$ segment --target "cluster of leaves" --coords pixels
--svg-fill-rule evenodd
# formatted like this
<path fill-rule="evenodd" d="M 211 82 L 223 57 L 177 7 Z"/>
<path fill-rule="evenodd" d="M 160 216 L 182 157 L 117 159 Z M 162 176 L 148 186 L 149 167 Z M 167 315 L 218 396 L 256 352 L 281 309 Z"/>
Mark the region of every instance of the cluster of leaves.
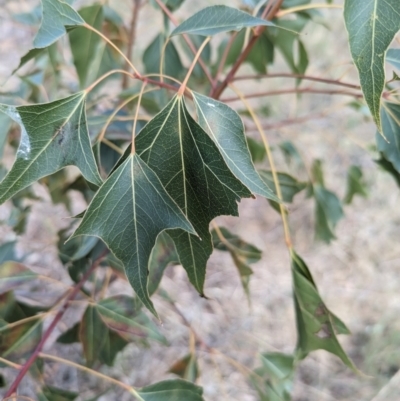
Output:
<path fill-rule="evenodd" d="M 15 148 L 19 131 L 19 143 L 14 163 L 9 171 L 0 170 L 0 204 L 12 199 L 12 213 L 7 223 L 18 234 L 23 233 L 30 208 L 25 199 L 37 200 L 31 189 L 32 184 L 39 181 L 47 187 L 54 203 L 62 202 L 70 209 L 70 191 L 80 191 L 87 202 L 87 209 L 75 217 L 68 228 L 59 232 L 59 257 L 88 303 L 73 325 L 58 338 L 58 344 L 81 343 L 87 366 L 112 365 L 117 353 L 132 341 L 145 346 L 151 339 L 166 345 L 167 341 L 142 306 L 158 316 L 150 297 L 156 292 L 167 264 L 181 264 L 197 292 L 203 297 L 207 262 L 214 249 L 230 253 L 245 292 L 250 299 L 251 264 L 261 260 L 261 251 L 224 227 L 209 227 L 213 219 L 221 215 L 238 216 L 238 202 L 243 198 L 263 196 L 285 221 L 288 217 L 286 206 L 302 191 L 315 202 L 315 237 L 328 243 L 335 238 L 335 226 L 344 215 L 342 203 L 350 203 L 355 195 L 366 196 L 366 187 L 361 169 L 355 165 L 348 170 L 347 191 L 343 201 L 326 187 L 321 161 L 315 160 L 306 180 L 273 168 L 268 147 L 246 136 L 242 119 L 236 111 L 217 99 L 219 77 L 240 59 L 247 41 L 245 36 L 254 29 L 256 40 L 242 60 L 260 74 L 264 75 L 279 50 L 299 85 L 308 65 L 308 55 L 300 33 L 309 21 L 321 19 L 316 9 L 305 7 L 311 0 L 284 0 L 281 7 L 285 11 L 299 8 L 290 19 L 265 20 L 271 2 L 246 2 L 249 13 L 225 6 L 212 6 L 199 11 L 171 31 L 167 18 L 160 32 L 143 53 L 142 61 L 147 75 L 125 72 L 144 85 L 125 88 L 119 95 L 120 105 L 113 110 L 88 106 L 102 101 L 102 86 L 128 65 L 121 54 L 128 33 L 119 14 L 107 5 L 95 3 L 78 11 L 62 0 L 44 0 L 32 13 L 14 15 L 15 20 L 32 25 L 40 24 L 32 49 L 23 57 L 17 70 L 33 59 L 36 67 L 21 77 L 19 91 L 0 95 L 0 153 L 7 142 Z M 384 60 L 400 69 L 400 49 L 387 49 L 400 27 L 400 3 L 396 0 L 379 3 L 375 1 L 346 0 L 344 14 L 353 59 L 360 73 L 361 88 L 378 128 L 377 147 L 382 158 L 377 162 L 395 177 L 400 186 L 400 109 L 390 96 L 398 77 L 395 72 L 391 81 L 385 83 Z M 262 400 L 289 400 L 296 362 L 315 350 L 324 349 L 336 355 L 350 368 L 357 370 L 338 342 L 337 335 L 350 333 L 345 324 L 325 306 L 309 269 L 289 243 L 298 341 L 293 355 L 263 353 L 261 366 L 249 377 Z M 40 276 L 30 271 L 14 253 L 15 242 L 7 242 L 0 247 L 0 357 L 18 363 L 36 352 L 43 336 L 43 319 L 52 313 L 52 307 L 28 305 L 20 300 L 14 290 L 42 280 Z M 190 353 L 174 364 L 170 371 L 186 380 L 163 381 L 131 392 L 139 399 L 147 401 L 179 400 L 202 401 L 202 390 L 194 384 L 200 374 L 196 357 L 192 348 Z M 60 56 L 58 39 L 67 35 L 79 83 L 66 83 L 60 72 L 66 61 Z M 188 88 L 175 85 L 185 78 L 184 52 L 191 56 L 181 38 L 203 51 L 188 80 Z M 104 297 L 106 285 L 116 279 L 129 281 L 136 295 Z M 283 142 L 279 147 L 295 172 L 307 170 L 293 143 Z M 38 398 L 45 400 L 74 400 L 77 394 L 45 386 L 38 391 Z M 94 266 L 95 260 L 107 271 L 102 281 L 91 282 L 93 289 L 90 293 L 82 281 Z M 173 12 L 182 4 L 182 0 L 156 0 L 149 3 Z M 218 59 L 214 62 L 212 46 L 203 39 L 221 33 L 226 34 L 217 49 Z M 81 173 L 73 180 L 64 172 L 66 166 L 76 166 Z M 43 364 L 36 363 L 29 369 L 35 378 L 43 372 Z M 147 121 L 137 116 L 140 107 L 152 116 Z M 380 99 L 386 84 L 388 90 L 385 102 Z M 266 157 L 271 169 L 254 167 L 265 164 Z M 18 104 L 21 97 L 34 105 Z M 208 74 L 217 78 L 209 83 Z"/>

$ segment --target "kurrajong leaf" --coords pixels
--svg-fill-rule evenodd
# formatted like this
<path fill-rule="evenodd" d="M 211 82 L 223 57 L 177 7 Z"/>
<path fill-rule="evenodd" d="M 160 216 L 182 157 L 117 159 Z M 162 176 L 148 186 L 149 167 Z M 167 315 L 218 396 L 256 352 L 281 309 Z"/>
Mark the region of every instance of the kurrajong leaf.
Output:
<path fill-rule="evenodd" d="M 15 194 L 41 178 L 54 173 L 66 166 L 71 165 L 77 166 L 86 180 L 97 186 L 101 185 L 102 181 L 99 175 L 91 146 L 86 123 L 85 104 L 85 92 L 80 92 L 69 97 L 48 103 L 28 106 L 20 106 L 16 107 L 0 105 L 0 110 L 8 115 L 21 126 L 21 138 L 15 161 L 10 171 L 0 184 L 0 205 Z"/>
<path fill-rule="evenodd" d="M 377 147 L 379 152 L 389 161 L 390 161 L 395 169 L 400 173 L 400 106 L 394 103 L 384 102 L 383 101 L 381 111 L 382 131 L 384 138 L 378 132 L 376 136 Z"/>
<path fill-rule="evenodd" d="M 389 49 L 387 52 L 386 57 L 386 61 L 387 61 L 395 67 L 400 70 L 400 49 Z"/>
<path fill-rule="evenodd" d="M 49 46 L 56 41 L 66 33 L 66 28 L 82 25 L 85 23 L 84 19 L 68 4 L 60 0 L 41 0 L 43 12 L 41 25 L 33 43 L 35 48 L 44 48 Z"/>
<path fill-rule="evenodd" d="M 214 142 L 207 134 L 193 119 L 187 111 L 183 98 L 175 96 L 162 111 L 151 120 L 138 135 L 136 141 L 136 150 L 141 157 L 155 172 L 169 194 L 183 211 L 185 215 L 193 225 L 199 237 L 194 236 L 182 230 L 167 231 L 175 243 L 180 262 L 186 270 L 190 280 L 200 294 L 203 294 L 206 264 L 213 248 L 209 228 L 209 224 L 212 219 L 220 215 L 238 215 L 237 203 L 243 197 L 248 197 L 252 194 L 230 171 Z"/>
<path fill-rule="evenodd" d="M 9 261 L 0 265 L 0 294 L 11 290 L 25 283 L 30 281 L 36 277 L 36 273 L 35 273 L 20 263 Z"/>
<path fill-rule="evenodd" d="M 344 15 L 346 27 L 348 31 L 351 54 L 355 64 L 359 72 L 361 87 L 366 101 L 380 133 L 382 131 L 380 115 L 381 97 L 385 83 L 385 72 L 384 68 L 385 54 L 389 46 L 395 35 L 400 30 L 400 2 L 397 0 L 345 0 Z"/>
<path fill-rule="evenodd" d="M 80 235 L 90 235 L 100 237 L 117 258 L 124 264 L 126 274 L 130 283 L 141 300 L 149 310 L 156 314 L 155 310 L 148 294 L 147 281 L 149 257 L 158 235 L 165 229 L 179 228 L 195 235 L 193 228 L 177 205 L 168 194 L 155 174 L 141 159 L 138 155 L 134 154 L 129 156 L 105 182 L 96 194 L 85 213 L 82 222 L 71 238 Z"/>
<path fill-rule="evenodd" d="M 276 26 L 269 21 L 254 17 L 249 14 L 234 8 L 221 5 L 207 7 L 196 13 L 178 26 L 171 34 L 171 36 L 187 33 L 204 36 L 210 36 L 221 32 L 238 31 L 246 27 L 267 26 Z"/>
<path fill-rule="evenodd" d="M 297 358 L 302 359 L 306 357 L 309 352 L 319 349 L 323 349 L 339 357 L 347 366 L 356 371 L 357 369 L 347 355 L 338 341 L 336 334 L 348 334 L 349 332 L 344 323 L 331 312 L 325 305 L 319 294 L 316 286 L 308 268 L 304 261 L 294 252 L 292 254 L 292 270 L 294 289 L 294 296 L 296 316 L 296 323 L 298 335 L 297 348 Z"/>
<path fill-rule="evenodd" d="M 380 167 L 391 175 L 395 180 L 398 186 L 400 187 L 400 174 L 394 167 L 392 163 L 388 160 L 387 160 L 383 154 L 380 154 L 380 159 L 375 161 Z"/>
<path fill-rule="evenodd" d="M 363 197 L 367 197 L 367 191 L 366 186 L 363 180 L 363 173 L 360 167 L 354 165 L 349 168 L 347 178 L 347 189 L 346 194 L 344 198 L 344 203 L 349 204 L 352 202 L 354 196 L 357 194 Z"/>
<path fill-rule="evenodd" d="M 138 392 L 141 398 L 145 401 L 204 401 L 202 394 L 202 388 L 192 383 L 178 379 L 176 380 L 168 380 L 156 383 L 152 385 L 143 388 Z"/>
<path fill-rule="evenodd" d="M 242 121 L 238 114 L 228 106 L 223 103 L 197 93 L 193 91 L 193 98 L 195 102 L 200 126 L 206 131 L 216 144 L 227 165 L 235 176 L 251 191 L 255 194 L 260 195 L 272 200 L 279 201 L 269 186 L 260 177 L 254 166 L 244 133 L 244 126 Z"/>
<path fill-rule="evenodd" d="M 78 27 L 69 34 L 69 39 L 75 67 L 78 75 L 81 88 L 85 88 L 88 83 L 88 76 L 97 52 L 100 38 L 97 34 L 92 31 L 82 27 Z M 98 30 L 100 30 L 104 19 L 103 12 L 103 8 L 101 4 L 96 4 L 83 8 L 78 12 L 84 21 Z"/>

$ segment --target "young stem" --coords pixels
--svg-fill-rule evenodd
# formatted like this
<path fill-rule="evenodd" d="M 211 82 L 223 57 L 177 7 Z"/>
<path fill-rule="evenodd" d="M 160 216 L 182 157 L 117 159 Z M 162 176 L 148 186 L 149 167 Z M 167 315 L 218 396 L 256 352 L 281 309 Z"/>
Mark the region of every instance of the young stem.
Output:
<path fill-rule="evenodd" d="M 281 189 L 274 160 L 272 154 L 268 139 L 256 114 L 244 95 L 234 86 L 230 83 L 229 86 L 238 96 L 245 106 L 249 112 L 256 125 L 262 139 L 270 166 L 276 191 L 277 197 L 283 202 L 282 192 Z M 290 253 L 291 253 L 293 248 L 291 239 L 289 226 L 285 208 L 282 202 L 279 205 L 284 231 L 285 241 Z"/>
<path fill-rule="evenodd" d="M 245 95 L 247 99 L 252 98 L 271 96 L 294 93 L 309 93 L 331 95 L 342 95 L 349 96 L 357 98 L 361 98 L 364 96 L 360 93 L 356 93 L 347 91 L 337 90 L 328 90 L 307 88 L 303 88 L 299 89 L 295 88 L 296 89 L 286 89 L 273 91 L 269 91 L 260 93 L 247 94 Z M 224 103 L 240 100 L 240 96 L 236 97 L 231 97 L 222 99 L 221 101 L 226 102 Z"/>
<path fill-rule="evenodd" d="M 270 74 L 248 75 L 238 76 L 233 78 L 233 81 L 244 80 L 266 79 L 275 78 L 289 78 L 305 80 L 313 81 L 323 83 L 341 86 L 353 89 L 360 89 L 361 86 L 343 82 L 339 80 L 335 80 L 322 78 L 311 76 L 299 74 L 283 73 L 272 73 Z"/>
<path fill-rule="evenodd" d="M 81 25 L 87 29 L 92 31 L 98 35 L 104 40 L 120 54 L 126 62 L 128 66 L 132 69 L 135 74 L 135 76 L 139 78 L 140 80 L 141 75 L 124 53 L 109 39 L 99 31 L 90 25 L 86 23 L 85 24 Z"/>
<path fill-rule="evenodd" d="M 277 18 L 279 18 L 286 15 L 300 11 L 308 10 L 310 9 L 331 8 L 342 9 L 343 7 L 342 5 L 334 4 L 305 4 L 307 5 L 303 5 L 294 7 L 279 11 L 276 15 Z"/>
<path fill-rule="evenodd" d="M 178 91 L 178 95 L 181 96 L 184 94 L 188 81 L 197 62 L 200 56 L 202 51 L 208 42 L 210 41 L 211 37 L 207 37 L 203 42 L 199 49 L 198 50 L 189 69 L 185 78 Z"/>
<path fill-rule="evenodd" d="M 139 113 L 140 105 L 141 105 L 141 101 L 145 86 L 146 86 L 146 82 L 145 81 L 142 85 L 139 95 L 138 101 L 136 109 L 135 117 L 133 125 L 132 134 L 131 155 L 135 154 L 135 143 L 136 129 L 137 121 Z"/>
<path fill-rule="evenodd" d="M 179 25 L 178 21 L 175 18 L 170 11 L 162 1 L 163 0 L 155 0 L 159 6 L 167 16 L 174 25 Z M 198 61 L 204 72 L 212 87 L 213 87 L 214 83 L 213 79 L 207 67 L 204 62 L 200 57 Z M 195 46 L 191 40 L 188 36 L 189 35 L 184 34 L 183 37 L 186 42 L 193 53 L 194 55 L 198 52 Z"/>
<path fill-rule="evenodd" d="M 251 50 L 261 35 L 265 28 L 264 26 L 258 26 L 255 30 L 253 35 L 233 66 L 222 83 L 213 90 L 212 97 L 218 100 L 224 90 L 233 79 L 237 71 L 249 54 Z M 276 0 L 275 4 L 270 7 L 266 6 L 265 11 L 266 19 L 271 20 L 273 19 L 280 8 L 284 0 Z"/>
<path fill-rule="evenodd" d="M 128 77 L 135 78 L 135 76 L 127 71 L 125 70 L 120 69 L 117 69 L 109 71 L 100 77 L 88 87 L 85 90 L 86 94 L 90 92 L 92 89 L 109 76 L 113 74 L 119 73 L 124 74 L 124 77 Z"/>
<path fill-rule="evenodd" d="M 62 307 L 58 312 L 49 326 L 43 335 L 40 341 L 31 355 L 28 359 L 22 366 L 16 378 L 5 395 L 5 398 L 10 397 L 15 393 L 20 383 L 32 365 L 38 357 L 44 345 L 59 322 L 68 308 L 70 301 L 74 299 L 81 289 L 86 281 L 97 267 L 108 252 L 108 250 L 106 250 L 95 260 L 89 270 L 85 273 L 81 279 L 73 288 L 70 294 L 65 300 Z"/>
<path fill-rule="evenodd" d="M 133 4 L 132 17 L 128 36 L 127 59 L 130 60 L 132 59 L 132 54 L 136 36 L 136 29 L 139 12 L 141 4 L 141 0 L 133 0 Z M 122 88 L 125 89 L 128 87 L 128 83 L 127 76 L 123 76 L 122 84 Z M 128 69 L 129 65 L 126 61 L 125 68 Z"/>
<path fill-rule="evenodd" d="M 129 392 L 140 400 L 144 401 L 143 399 L 134 388 L 118 380 L 103 374 L 87 367 L 68 360 L 63 358 L 39 352 L 38 356 L 39 358 L 61 363 L 70 366 L 87 373 L 100 378 L 105 381 L 112 383 L 124 389 Z"/>

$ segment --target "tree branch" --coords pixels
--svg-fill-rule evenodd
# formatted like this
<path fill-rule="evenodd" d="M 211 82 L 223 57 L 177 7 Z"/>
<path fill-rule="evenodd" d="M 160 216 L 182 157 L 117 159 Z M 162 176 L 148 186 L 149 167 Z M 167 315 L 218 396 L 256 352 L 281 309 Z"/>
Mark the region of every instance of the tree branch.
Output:
<path fill-rule="evenodd" d="M 175 18 L 170 11 L 161 0 L 155 0 L 159 6 L 168 17 L 170 20 L 175 26 L 179 25 L 178 21 Z M 208 69 L 201 57 L 198 60 L 199 65 L 200 65 L 211 84 L 212 88 L 214 87 L 214 81 L 209 70 Z M 182 35 L 184 39 L 193 53 L 195 55 L 196 55 L 198 50 L 197 50 L 195 46 L 189 37 L 185 34 Z"/>
<path fill-rule="evenodd" d="M 241 65 L 247 57 L 255 44 L 265 29 L 265 26 L 258 26 L 254 31 L 254 33 L 244 50 L 242 52 L 222 83 L 214 90 L 211 97 L 218 99 L 231 81 L 232 81 L 237 71 Z M 283 0 L 276 0 L 275 4 L 269 7 L 267 5 L 264 12 L 263 18 L 264 16 L 268 20 L 272 20 L 281 7 Z"/>
<path fill-rule="evenodd" d="M 138 17 L 139 12 L 141 4 L 141 0 L 133 0 L 133 6 L 132 17 L 130 26 L 129 31 L 128 40 L 127 55 L 127 59 L 131 60 L 132 58 L 132 54 L 136 36 L 136 28 Z M 123 77 L 122 84 L 122 88 L 125 89 L 128 87 L 128 76 L 124 75 Z M 125 66 L 126 71 L 129 67 L 129 64 L 126 61 Z"/>
<path fill-rule="evenodd" d="M 69 306 L 70 302 L 74 299 L 81 289 L 86 281 L 97 267 L 108 252 L 106 249 L 93 263 L 87 272 L 83 276 L 79 282 L 74 286 L 71 292 L 64 302 L 64 303 L 43 335 L 40 341 L 33 352 L 29 358 L 22 366 L 16 378 L 5 395 L 5 398 L 10 397 L 15 393 L 20 383 L 32 365 L 38 357 L 44 345 L 62 317 Z"/>

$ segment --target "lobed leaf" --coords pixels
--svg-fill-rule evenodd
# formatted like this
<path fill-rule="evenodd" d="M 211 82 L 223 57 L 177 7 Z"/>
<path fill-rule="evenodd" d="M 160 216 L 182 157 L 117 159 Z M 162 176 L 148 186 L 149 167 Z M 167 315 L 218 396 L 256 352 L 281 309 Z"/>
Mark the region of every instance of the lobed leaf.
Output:
<path fill-rule="evenodd" d="M 349 204 L 352 202 L 354 196 L 357 194 L 363 197 L 367 197 L 367 191 L 366 186 L 363 180 L 363 174 L 361 168 L 357 166 L 351 166 L 348 171 L 347 182 L 347 189 L 346 194 L 344 198 L 344 203 Z"/>
<path fill-rule="evenodd" d="M 92 151 L 86 123 L 85 104 L 85 92 L 80 92 L 71 96 L 49 103 L 27 106 L 12 106 L 0 105 L 0 110 L 9 116 L 21 126 L 21 138 L 15 161 L 11 169 L 0 184 L 0 204 L 42 177 L 52 174 L 66 166 L 71 165 L 78 166 L 86 180 L 97 186 L 101 185 L 102 181 L 98 172 Z"/>
<path fill-rule="evenodd" d="M 130 283 L 141 300 L 149 310 L 156 315 L 155 310 L 149 296 L 147 288 L 147 279 L 149 258 L 157 237 L 164 229 L 180 228 L 195 235 L 195 231 L 175 202 L 170 197 L 153 171 L 136 154 L 129 156 L 105 182 L 96 194 L 85 213 L 82 222 L 71 238 L 81 235 L 87 235 L 96 236 L 102 239 L 113 253 L 123 264 Z"/>
<path fill-rule="evenodd" d="M 361 87 L 366 101 L 376 124 L 379 132 L 382 132 L 380 113 L 381 105 L 381 97 L 385 83 L 385 72 L 384 68 L 385 54 L 389 46 L 395 35 L 400 30 L 400 2 L 397 0 L 345 0 L 344 13 L 345 22 L 349 37 L 350 48 L 353 60 L 359 72 Z"/>
<path fill-rule="evenodd" d="M 136 150 L 143 160 L 153 169 L 169 194 L 176 202 L 195 229 L 200 238 L 181 230 L 168 231 L 175 244 L 179 257 L 180 262 L 186 270 L 190 280 L 200 294 L 203 294 L 203 288 L 205 277 L 206 263 L 212 251 L 212 243 L 208 225 L 212 219 L 220 215 L 238 215 L 237 203 L 241 198 L 250 196 L 249 190 L 232 174 L 220 153 L 218 148 L 207 134 L 193 119 L 187 111 L 183 98 L 175 96 L 162 111 L 147 124 L 137 137 L 136 142 Z"/>
<path fill-rule="evenodd" d="M 210 36 L 222 32 L 226 32 L 234 30 L 238 31 L 244 28 L 260 26 L 275 26 L 272 22 L 258 18 L 232 7 L 219 5 L 207 7 L 196 13 L 182 23 L 172 31 L 171 36 L 187 33 L 205 36 Z"/>

